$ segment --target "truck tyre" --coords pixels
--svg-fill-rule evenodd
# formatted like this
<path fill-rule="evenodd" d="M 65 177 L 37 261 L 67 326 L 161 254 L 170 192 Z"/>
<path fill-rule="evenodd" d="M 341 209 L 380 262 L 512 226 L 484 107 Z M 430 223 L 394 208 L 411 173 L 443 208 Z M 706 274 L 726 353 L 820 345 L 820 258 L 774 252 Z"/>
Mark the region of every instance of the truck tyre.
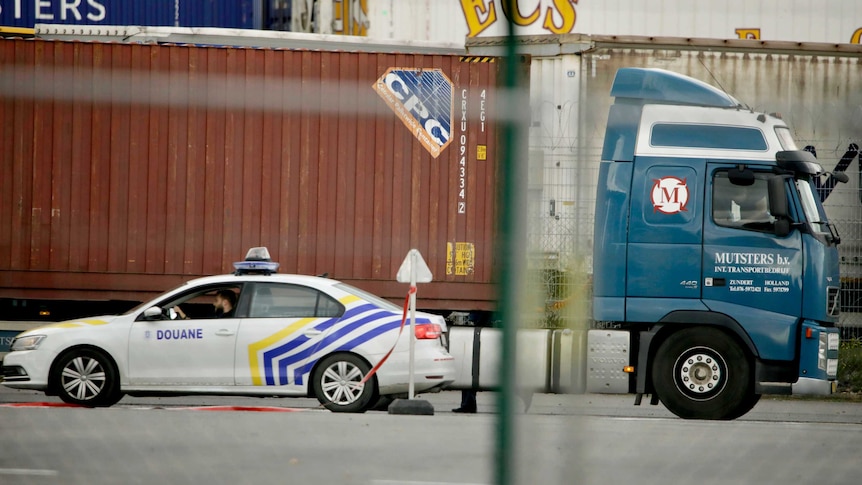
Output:
<path fill-rule="evenodd" d="M 112 360 L 103 353 L 94 349 L 76 349 L 61 356 L 52 368 L 52 378 L 57 392 L 62 400 L 67 403 L 91 407 L 109 407 L 118 402 L 122 397 L 119 385 L 118 373 Z"/>
<path fill-rule="evenodd" d="M 726 420 L 738 417 L 750 410 L 759 400 L 753 391 L 752 368 L 747 354 L 733 338 L 719 329 L 707 327 L 696 327 L 676 332 L 661 344 L 655 356 L 651 374 L 655 392 L 668 410 L 680 417 L 686 419 Z"/>

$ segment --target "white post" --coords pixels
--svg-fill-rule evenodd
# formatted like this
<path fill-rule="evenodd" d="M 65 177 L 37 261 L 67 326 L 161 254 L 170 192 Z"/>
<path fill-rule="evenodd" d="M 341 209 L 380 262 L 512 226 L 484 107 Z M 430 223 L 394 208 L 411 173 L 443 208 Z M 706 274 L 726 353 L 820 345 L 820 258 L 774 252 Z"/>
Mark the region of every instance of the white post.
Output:
<path fill-rule="evenodd" d="M 410 321 L 408 333 L 409 345 L 409 374 L 408 399 L 396 399 L 389 408 L 389 414 L 415 414 L 434 415 L 433 407 L 429 402 L 414 398 L 415 390 L 415 354 L 416 336 L 415 331 L 416 319 L 417 283 L 427 283 L 432 281 L 433 275 L 418 250 L 412 248 L 405 258 L 397 273 L 396 280 L 401 283 L 409 283 L 410 287 L 409 291 L 408 304 L 410 313 L 409 317 Z M 399 339 L 403 338 L 403 332 L 399 332 Z"/>
<path fill-rule="evenodd" d="M 410 252 L 411 263 L 410 274 L 410 288 L 411 290 L 409 300 L 410 317 L 409 340 L 409 376 L 408 399 L 414 399 L 414 390 L 415 386 L 414 371 L 415 333 L 416 292 L 417 276 L 417 259 L 418 251 L 414 250 Z"/>

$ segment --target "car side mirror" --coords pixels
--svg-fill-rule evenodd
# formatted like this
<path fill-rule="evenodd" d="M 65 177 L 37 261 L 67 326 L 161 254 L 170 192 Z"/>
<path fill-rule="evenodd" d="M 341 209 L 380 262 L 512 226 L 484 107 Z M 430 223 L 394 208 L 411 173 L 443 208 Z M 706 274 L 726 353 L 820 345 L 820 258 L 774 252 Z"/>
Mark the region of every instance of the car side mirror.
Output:
<path fill-rule="evenodd" d="M 156 320 L 161 319 L 163 314 L 161 308 L 157 306 L 152 307 L 148 308 L 143 312 L 144 319 L 149 320 Z"/>

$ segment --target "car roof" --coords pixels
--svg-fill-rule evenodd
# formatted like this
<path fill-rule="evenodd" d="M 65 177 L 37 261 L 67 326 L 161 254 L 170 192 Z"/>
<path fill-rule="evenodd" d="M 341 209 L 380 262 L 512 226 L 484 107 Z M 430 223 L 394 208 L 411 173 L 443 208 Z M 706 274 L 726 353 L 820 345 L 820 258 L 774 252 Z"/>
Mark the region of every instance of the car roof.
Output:
<path fill-rule="evenodd" d="M 215 275 L 192 279 L 186 282 L 186 286 L 193 286 L 209 284 L 225 284 L 249 282 L 267 282 L 301 284 L 315 286 L 333 286 L 342 282 L 341 281 L 315 276 L 291 274 L 283 274 L 275 273 L 268 275 L 257 274 L 251 275 L 247 274 L 239 275 L 231 274 Z"/>

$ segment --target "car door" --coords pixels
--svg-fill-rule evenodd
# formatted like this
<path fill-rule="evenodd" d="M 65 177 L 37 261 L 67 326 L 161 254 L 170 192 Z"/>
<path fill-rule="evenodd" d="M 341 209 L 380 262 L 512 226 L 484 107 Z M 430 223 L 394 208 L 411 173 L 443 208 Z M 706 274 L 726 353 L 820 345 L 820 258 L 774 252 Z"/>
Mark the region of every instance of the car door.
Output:
<path fill-rule="evenodd" d="M 247 318 L 242 320 L 237 340 L 236 353 L 236 383 L 241 386 L 294 386 L 301 391 L 307 383 L 306 376 L 314 362 L 327 350 L 325 338 L 329 331 L 339 320 L 344 311 L 344 306 L 329 295 L 316 288 L 298 284 L 257 282 L 244 291 L 249 295 Z"/>
<path fill-rule="evenodd" d="M 212 304 L 218 291 L 228 290 L 240 294 L 241 285 L 209 285 L 191 290 L 159 304 L 165 310 L 179 306 L 188 319 L 168 318 L 150 321 L 139 319 L 132 324 L 129 343 L 129 378 L 131 386 L 234 386 L 234 358 L 239 318 L 217 318 Z"/>

